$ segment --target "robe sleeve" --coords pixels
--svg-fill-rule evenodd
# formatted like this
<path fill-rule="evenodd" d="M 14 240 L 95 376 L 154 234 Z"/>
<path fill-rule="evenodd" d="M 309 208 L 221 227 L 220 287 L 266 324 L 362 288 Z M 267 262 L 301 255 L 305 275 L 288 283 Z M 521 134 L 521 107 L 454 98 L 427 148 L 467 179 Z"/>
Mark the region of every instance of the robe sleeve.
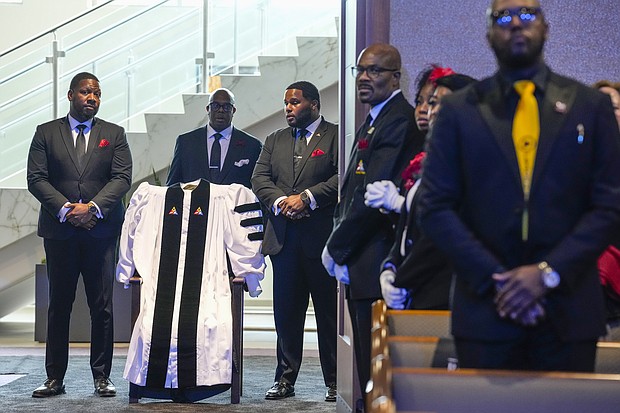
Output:
<path fill-rule="evenodd" d="M 119 257 L 116 269 L 116 277 L 117 281 L 125 284 L 125 288 L 129 288 L 129 280 L 133 275 L 135 271 L 135 265 L 133 251 L 134 242 L 136 231 L 140 221 L 143 208 L 147 205 L 150 185 L 145 182 L 140 185 L 131 198 L 125 214 L 119 245 Z"/>
<path fill-rule="evenodd" d="M 227 221 L 225 235 L 225 243 L 234 275 L 245 278 L 250 296 L 256 297 L 263 291 L 259 283 L 264 277 L 265 264 L 264 257 L 261 251 L 263 227 L 262 215 L 258 200 L 251 190 L 241 185 L 233 184 L 229 188 L 226 200 L 228 204 L 227 209 L 231 212 Z"/>

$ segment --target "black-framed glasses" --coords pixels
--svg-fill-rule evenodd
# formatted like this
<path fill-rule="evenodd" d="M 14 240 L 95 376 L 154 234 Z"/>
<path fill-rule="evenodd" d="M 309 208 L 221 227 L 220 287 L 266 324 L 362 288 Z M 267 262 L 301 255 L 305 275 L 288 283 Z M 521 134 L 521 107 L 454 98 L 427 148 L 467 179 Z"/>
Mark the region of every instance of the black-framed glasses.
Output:
<path fill-rule="evenodd" d="M 360 66 L 355 66 L 351 68 L 352 74 L 356 78 L 366 72 L 369 77 L 373 79 L 377 78 L 384 72 L 396 72 L 400 69 L 389 69 L 373 65 L 368 67 Z"/>
<path fill-rule="evenodd" d="M 490 16 L 493 23 L 499 27 L 508 27 L 511 23 L 513 18 L 517 15 L 523 25 L 528 25 L 534 22 L 543 10 L 539 7 L 521 7 L 519 8 L 511 8 L 493 11 Z"/>
<path fill-rule="evenodd" d="M 229 103 L 220 104 L 216 102 L 213 102 L 209 104 L 210 110 L 215 112 L 216 111 L 220 110 L 220 109 L 227 113 L 230 113 L 233 109 L 233 105 Z"/>

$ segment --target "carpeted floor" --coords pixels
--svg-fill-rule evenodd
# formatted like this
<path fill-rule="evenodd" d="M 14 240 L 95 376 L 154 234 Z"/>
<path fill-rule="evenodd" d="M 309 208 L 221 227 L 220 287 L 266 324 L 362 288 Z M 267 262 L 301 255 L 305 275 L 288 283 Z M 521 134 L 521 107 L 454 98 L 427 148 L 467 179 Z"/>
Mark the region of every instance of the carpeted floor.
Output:
<path fill-rule="evenodd" d="M 271 386 L 275 367 L 275 358 L 267 356 L 245 356 L 244 363 L 243 395 L 239 405 L 230 405 L 230 391 L 195 404 L 178 404 L 168 401 L 143 398 L 139 404 L 128 405 L 128 384 L 122 377 L 125 360 L 124 356 L 115 356 L 111 378 L 117 387 L 118 395 L 113 398 L 100 398 L 94 395 L 88 362 L 88 356 L 71 356 L 65 382 L 67 394 L 47 399 L 35 399 L 31 397 L 31 392 L 45 380 L 44 361 L 42 356 L 0 356 L 0 411 L 5 412 L 37 412 L 41 411 L 58 413 L 71 412 L 97 413 L 122 412 L 231 412 L 248 412 L 253 413 L 266 412 L 285 413 L 296 412 L 335 413 L 336 404 L 323 401 L 325 389 L 322 378 L 318 357 L 306 357 L 296 384 L 296 396 L 280 401 L 268 401 L 264 399 L 264 392 Z"/>

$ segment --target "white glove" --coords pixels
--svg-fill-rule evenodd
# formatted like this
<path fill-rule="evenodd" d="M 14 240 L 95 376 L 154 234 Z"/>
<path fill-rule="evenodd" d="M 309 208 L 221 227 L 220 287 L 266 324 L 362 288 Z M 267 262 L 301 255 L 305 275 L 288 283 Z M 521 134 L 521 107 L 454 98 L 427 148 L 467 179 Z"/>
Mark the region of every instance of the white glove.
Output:
<path fill-rule="evenodd" d="M 332 257 L 331 256 L 327 248 L 327 246 L 325 246 L 322 252 L 321 257 L 322 263 L 329 275 L 333 277 L 335 276 L 334 267 L 336 264 Z"/>
<path fill-rule="evenodd" d="M 407 289 L 394 287 L 393 284 L 395 280 L 395 273 L 389 269 L 385 269 L 380 276 L 380 282 L 382 295 L 388 307 L 395 309 L 404 309 L 408 294 Z"/>
<path fill-rule="evenodd" d="M 350 283 L 349 278 L 348 268 L 347 265 L 341 265 L 335 264 L 334 269 L 335 276 L 338 281 L 342 283 L 347 285 Z"/>
<path fill-rule="evenodd" d="M 400 212 L 400 211 L 405 200 L 405 197 L 399 194 L 399 190 L 391 180 L 383 180 L 367 184 L 364 196 L 366 206 L 377 209 L 384 209 L 389 211 Z"/>

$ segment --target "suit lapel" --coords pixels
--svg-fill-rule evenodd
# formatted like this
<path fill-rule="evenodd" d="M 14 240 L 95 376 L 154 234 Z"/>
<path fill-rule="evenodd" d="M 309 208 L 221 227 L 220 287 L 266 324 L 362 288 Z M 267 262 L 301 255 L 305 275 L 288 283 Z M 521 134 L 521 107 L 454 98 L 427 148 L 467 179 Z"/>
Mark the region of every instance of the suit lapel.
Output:
<path fill-rule="evenodd" d="M 235 161 L 241 159 L 243 151 L 243 147 L 244 141 L 237 136 L 236 131 L 233 126 L 231 137 L 228 148 L 222 168 L 220 176 L 222 181 L 223 181 L 230 171 Z"/>
<path fill-rule="evenodd" d="M 77 155 L 74 142 L 70 124 L 67 117 L 62 118 L 59 125 L 60 135 L 61 133 L 62 140 L 67 150 L 68 154 L 76 169 L 79 175 L 81 171 L 78 164 Z"/>
<path fill-rule="evenodd" d="M 576 87 L 573 85 L 566 86 L 558 84 L 554 75 L 550 73 L 550 77 L 546 87 L 545 96 L 541 109 L 540 118 L 540 134 L 533 175 L 532 180 L 532 188 L 534 188 L 542 173 L 543 167 L 551 151 L 553 144 L 558 137 L 558 133 L 566 119 L 566 115 L 570 110 L 576 98 Z M 577 130 L 575 130 L 575 137 L 577 134 Z"/>
<path fill-rule="evenodd" d="M 512 114 L 508 113 L 505 100 L 502 94 L 502 88 L 496 76 L 491 79 L 487 90 L 481 90 L 485 85 L 477 84 L 477 90 L 480 96 L 480 100 L 479 107 L 482 117 L 487 124 L 492 135 L 504 155 L 508 161 L 514 179 L 517 185 L 521 188 L 521 181 L 516 154 L 512 137 Z"/>
<path fill-rule="evenodd" d="M 206 125 L 203 130 L 204 130 L 203 134 L 204 138 L 204 154 L 200 155 L 206 160 L 203 162 L 199 162 L 200 165 L 203 165 L 204 169 L 203 170 L 203 175 L 208 182 L 212 182 L 210 171 L 210 156 L 208 148 L 208 130 Z"/>
<path fill-rule="evenodd" d="M 312 153 L 316 148 L 322 139 L 326 129 L 326 125 L 324 124 L 324 120 L 322 120 L 304 151 L 302 155 L 302 159 L 300 161 L 299 167 L 294 180 L 296 182 L 304 168 L 307 161 Z"/>
<path fill-rule="evenodd" d="M 101 124 L 95 117 L 93 120 L 91 129 L 89 137 L 86 155 L 84 161 L 83 167 L 81 173 L 86 169 L 94 152 L 94 148 L 98 146 L 99 144 L 101 133 Z"/>

